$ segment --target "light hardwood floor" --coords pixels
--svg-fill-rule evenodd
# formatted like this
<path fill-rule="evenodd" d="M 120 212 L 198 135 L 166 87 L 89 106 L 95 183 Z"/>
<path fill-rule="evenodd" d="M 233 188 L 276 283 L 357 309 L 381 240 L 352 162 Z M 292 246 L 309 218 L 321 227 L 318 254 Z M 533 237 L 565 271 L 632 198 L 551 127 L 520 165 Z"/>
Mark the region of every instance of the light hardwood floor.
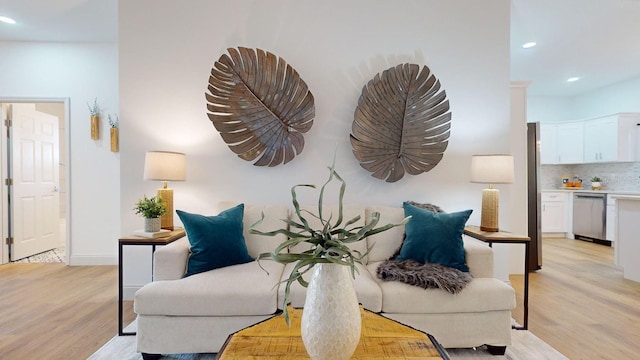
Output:
<path fill-rule="evenodd" d="M 636 359 L 640 346 L 640 284 L 622 278 L 621 271 L 613 265 L 613 249 L 596 244 L 566 239 L 544 239 L 543 269 L 531 275 L 529 330 L 571 359 Z M 61 264 L 9 264 L 0 266 L 0 359 L 85 359 L 117 333 L 117 266 L 68 267 Z M 522 314 L 522 276 L 512 276 L 511 280 L 517 292 L 518 305 L 513 317 L 520 321 Z M 130 321 L 134 316 L 128 301 L 124 317 Z"/>
<path fill-rule="evenodd" d="M 640 348 L 640 283 L 624 279 L 621 270 L 613 264 L 613 248 L 582 241 L 559 238 L 543 238 L 543 260 L 542 269 L 530 274 L 529 323 L 529 330 L 543 340 L 571 359 L 637 359 Z M 523 276 L 511 276 L 512 285 L 517 289 L 518 308 L 514 313 L 514 318 L 522 320 L 522 290 Z"/>
<path fill-rule="evenodd" d="M 118 274 L 116 266 L 85 266 L 69 267 L 62 264 L 13 263 L 0 266 L 0 359 L 85 359 L 99 348 L 117 333 L 117 282 Z M 129 310 L 126 317 L 133 320 L 133 313 Z"/>

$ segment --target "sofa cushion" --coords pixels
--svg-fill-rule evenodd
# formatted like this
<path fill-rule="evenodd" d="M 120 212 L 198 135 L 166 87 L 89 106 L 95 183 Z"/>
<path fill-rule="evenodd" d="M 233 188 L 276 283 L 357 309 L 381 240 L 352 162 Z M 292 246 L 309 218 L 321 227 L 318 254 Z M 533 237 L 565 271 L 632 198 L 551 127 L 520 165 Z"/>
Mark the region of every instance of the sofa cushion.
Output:
<path fill-rule="evenodd" d="M 374 246 L 368 256 L 368 261 L 373 262 L 382 261 L 388 259 L 401 247 L 404 235 L 405 225 L 392 228 L 388 230 L 368 237 L 367 240 L 367 246 Z M 366 219 L 369 221 L 373 212 L 378 212 L 380 215 L 378 226 L 389 224 L 396 224 L 401 223 L 404 218 L 404 211 L 401 207 L 378 206 L 371 206 L 366 208 Z"/>
<path fill-rule="evenodd" d="M 288 227 L 284 220 L 288 219 L 288 210 L 286 206 L 282 205 L 252 205 L 246 204 L 244 214 L 244 235 L 249 255 L 256 259 L 262 253 L 272 252 L 282 243 L 287 240 L 286 236 L 282 234 L 271 236 L 266 236 L 255 234 L 249 232 L 251 226 L 261 219 L 263 213 L 264 219 L 255 229 L 266 232 Z"/>
<path fill-rule="evenodd" d="M 243 234 L 243 221 L 244 205 L 240 204 L 224 211 L 216 216 L 207 216 L 176 210 L 185 228 L 191 247 L 185 277 L 206 271 L 222 267 L 250 262 L 253 258 L 248 253 Z"/>
<path fill-rule="evenodd" d="M 430 314 L 435 313 L 469 313 L 513 309 L 515 305 L 515 292 L 513 288 L 501 280 L 493 278 L 475 278 L 459 293 L 455 295 L 440 289 L 426 289 L 396 281 L 385 281 L 375 278 L 375 280 L 382 289 L 383 299 L 382 312 L 389 313 Z M 374 273 L 381 262 L 371 263 L 367 266 L 369 271 Z"/>
<path fill-rule="evenodd" d="M 354 288 L 355 288 L 358 301 L 364 308 L 374 312 L 380 312 L 382 308 L 382 293 L 380 287 L 369 272 L 366 267 L 360 264 L 356 263 L 357 271 L 353 280 Z M 303 307 L 306 299 L 306 288 L 302 287 L 299 283 L 295 282 L 291 286 L 289 302 L 293 307 Z M 278 293 L 278 308 L 282 309 L 286 285 L 286 281 L 295 265 L 293 262 L 286 265 L 281 278 L 282 283 L 279 288 Z M 304 275 L 305 280 L 311 279 L 311 271 Z"/>
<path fill-rule="evenodd" d="M 284 265 L 266 259 L 259 264 L 255 261 L 243 264 L 230 266 L 201 273 L 177 280 L 157 281 L 147 284 L 136 292 L 134 304 L 136 313 L 146 315 L 187 316 L 244 316 L 273 314 L 277 309 L 277 285 L 280 280 Z M 261 269 L 260 264 L 265 270 Z"/>
<path fill-rule="evenodd" d="M 465 255 L 462 237 L 465 224 L 473 210 L 451 213 L 437 213 L 416 207 L 405 202 L 403 205 L 405 216 L 412 216 L 411 220 L 405 225 L 406 237 L 397 260 L 413 260 L 423 263 L 436 263 L 458 269 L 465 272 L 469 271 L 465 261 Z"/>

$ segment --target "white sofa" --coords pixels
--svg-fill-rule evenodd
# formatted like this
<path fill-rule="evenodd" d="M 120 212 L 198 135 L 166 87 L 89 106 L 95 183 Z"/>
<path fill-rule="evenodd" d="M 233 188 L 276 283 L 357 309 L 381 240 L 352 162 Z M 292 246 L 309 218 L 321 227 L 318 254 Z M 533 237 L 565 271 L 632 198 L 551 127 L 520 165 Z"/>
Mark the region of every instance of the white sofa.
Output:
<path fill-rule="evenodd" d="M 189 253 L 189 243 L 186 237 L 156 250 L 154 257 L 154 280 L 135 293 L 134 310 L 137 315 L 137 349 L 149 359 L 149 354 L 196 353 L 218 352 L 230 334 L 270 317 L 282 307 L 285 286 L 279 284 L 289 273 L 284 265 L 268 260 L 260 263 L 268 272 L 261 269 L 257 262 L 253 262 L 221 268 L 183 278 Z M 511 286 L 493 277 L 493 250 L 476 240 L 464 237 L 466 262 L 474 279 L 457 296 L 440 289 L 425 289 L 393 281 L 382 281 L 376 277 L 377 266 L 392 255 L 402 244 L 404 228 L 400 226 L 371 237 L 355 245 L 364 249 L 367 245 L 376 244 L 368 255 L 366 266 L 360 266 L 354 283 L 358 299 L 365 308 L 431 334 L 445 347 L 454 348 L 490 345 L 492 351 L 499 353 L 510 343 L 511 311 L 515 306 L 515 292 Z M 250 255 L 255 258 L 261 253 L 272 251 L 285 238 L 261 236 L 247 233 L 249 226 L 257 221 L 263 211 L 266 219 L 259 229 L 271 231 L 285 225 L 281 220 L 290 216 L 290 210 L 283 206 L 257 206 L 245 205 L 243 224 L 246 244 Z M 401 222 L 404 216 L 403 208 L 379 206 L 347 206 L 344 217 L 348 219 L 358 214 L 367 219 L 374 210 L 380 213 L 379 225 Z M 304 303 L 305 289 L 298 285 L 292 287 L 290 301 L 293 306 L 302 307 Z"/>

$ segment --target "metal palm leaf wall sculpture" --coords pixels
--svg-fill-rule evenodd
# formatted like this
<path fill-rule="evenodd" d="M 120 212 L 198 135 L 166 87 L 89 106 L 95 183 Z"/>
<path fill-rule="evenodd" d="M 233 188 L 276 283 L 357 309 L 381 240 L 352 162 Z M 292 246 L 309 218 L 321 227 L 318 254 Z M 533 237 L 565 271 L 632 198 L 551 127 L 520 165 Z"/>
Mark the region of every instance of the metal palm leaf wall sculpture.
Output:
<path fill-rule="evenodd" d="M 440 91 L 441 86 L 439 81 L 425 65 L 421 68 L 415 64 L 400 64 L 377 75 L 364 86 L 356 109 L 350 138 L 354 155 L 363 168 L 371 172 L 373 177 L 390 182 L 398 181 L 406 174 L 415 175 L 429 171 L 437 165 L 442 158 L 448 143 L 451 115 L 445 91 Z"/>
<path fill-rule="evenodd" d="M 256 160 L 254 166 L 274 166 L 290 161 L 303 150 L 304 144 L 303 134 L 310 130 L 315 116 L 314 99 L 306 84 L 295 70 L 281 58 L 263 50 L 240 47 L 228 49 L 229 55 L 223 54 L 212 68 L 206 97 L 209 118 L 229 148 L 242 159 L 249 161 Z"/>

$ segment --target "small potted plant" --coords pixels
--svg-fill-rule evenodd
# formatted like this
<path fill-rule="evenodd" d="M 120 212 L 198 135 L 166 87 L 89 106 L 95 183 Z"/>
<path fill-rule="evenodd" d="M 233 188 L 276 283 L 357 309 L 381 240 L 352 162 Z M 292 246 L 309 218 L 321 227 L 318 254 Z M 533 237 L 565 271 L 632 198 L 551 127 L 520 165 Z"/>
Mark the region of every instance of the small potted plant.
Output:
<path fill-rule="evenodd" d="M 87 105 L 91 115 L 91 139 L 95 140 L 99 139 L 99 126 L 100 114 L 101 110 L 98 104 L 97 103 L 97 98 L 95 98 L 92 106 L 88 102 Z"/>
<path fill-rule="evenodd" d="M 595 176 L 591 178 L 591 189 L 594 190 L 601 190 L 601 183 L 602 179 L 597 176 Z"/>
<path fill-rule="evenodd" d="M 166 213 L 166 205 L 159 196 L 148 198 L 144 195 L 142 199 L 139 199 L 134 208 L 135 213 L 144 217 L 145 221 L 144 232 L 158 232 L 161 228 L 161 221 L 160 217 Z"/>

